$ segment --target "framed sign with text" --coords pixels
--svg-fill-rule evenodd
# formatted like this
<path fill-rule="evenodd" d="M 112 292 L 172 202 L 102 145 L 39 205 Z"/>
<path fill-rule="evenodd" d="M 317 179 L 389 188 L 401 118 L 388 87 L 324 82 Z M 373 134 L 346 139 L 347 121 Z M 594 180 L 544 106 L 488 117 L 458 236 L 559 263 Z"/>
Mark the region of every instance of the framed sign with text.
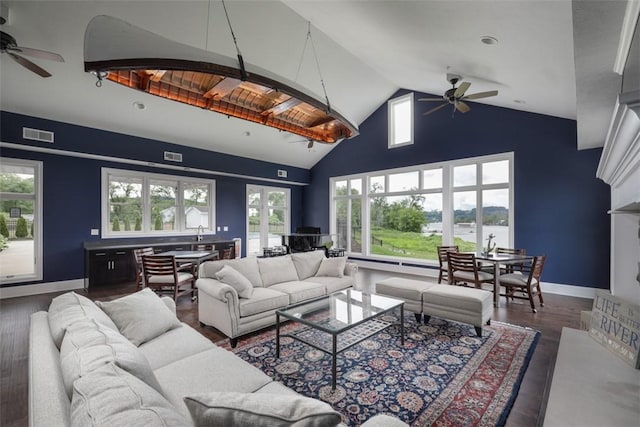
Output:
<path fill-rule="evenodd" d="M 615 296 L 606 291 L 598 290 L 595 295 L 592 312 L 589 333 L 591 337 L 636 369 L 640 369 L 640 306 L 631 303 Z"/>

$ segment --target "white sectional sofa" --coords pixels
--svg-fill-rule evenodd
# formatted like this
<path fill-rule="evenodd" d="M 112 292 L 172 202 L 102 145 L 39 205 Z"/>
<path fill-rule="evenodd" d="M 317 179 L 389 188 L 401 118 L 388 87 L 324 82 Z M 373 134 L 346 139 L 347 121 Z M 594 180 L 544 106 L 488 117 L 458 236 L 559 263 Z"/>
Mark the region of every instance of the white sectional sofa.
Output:
<path fill-rule="evenodd" d="M 354 286 L 357 267 L 355 263 L 347 262 L 345 258 L 326 258 L 323 251 L 313 251 L 292 254 L 278 257 L 262 258 L 250 257 L 232 260 L 209 261 L 200 265 L 197 285 L 199 296 L 199 320 L 202 325 L 213 326 L 231 339 L 231 345 L 235 347 L 238 337 L 274 324 L 276 320 L 275 311 L 288 305 L 319 297 Z M 240 278 L 234 273 L 240 273 Z"/>
<path fill-rule="evenodd" d="M 32 314 L 29 341 L 29 422 L 30 427 L 130 425 L 134 426 L 253 425 L 290 425 L 303 426 L 340 424 L 340 417 L 327 403 L 301 396 L 228 351 L 217 346 L 193 329 L 176 318 L 174 300 L 159 297 L 147 289 L 114 301 L 97 303 L 72 292 L 55 297 L 48 311 Z M 400 420 L 380 414 L 367 421 L 364 427 L 405 426 Z"/>

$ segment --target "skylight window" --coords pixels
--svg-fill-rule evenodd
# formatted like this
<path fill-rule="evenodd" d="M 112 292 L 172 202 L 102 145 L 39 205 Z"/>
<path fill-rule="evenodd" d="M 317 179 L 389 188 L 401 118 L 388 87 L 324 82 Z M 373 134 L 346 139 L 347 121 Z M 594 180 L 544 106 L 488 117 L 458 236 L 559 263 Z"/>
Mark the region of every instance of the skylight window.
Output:
<path fill-rule="evenodd" d="M 388 141 L 388 147 L 393 148 L 413 144 L 413 93 L 408 94 L 388 101 L 388 126 L 389 130 Z"/>

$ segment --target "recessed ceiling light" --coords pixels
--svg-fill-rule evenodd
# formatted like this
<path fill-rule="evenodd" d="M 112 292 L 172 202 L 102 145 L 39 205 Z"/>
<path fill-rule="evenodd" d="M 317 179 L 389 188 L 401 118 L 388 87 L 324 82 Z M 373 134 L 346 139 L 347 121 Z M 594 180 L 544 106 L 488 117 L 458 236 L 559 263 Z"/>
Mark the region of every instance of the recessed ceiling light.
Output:
<path fill-rule="evenodd" d="M 138 110 L 142 110 L 146 109 L 146 107 L 144 103 L 137 101 L 136 101 L 132 103 L 134 109 Z"/>
<path fill-rule="evenodd" d="M 498 39 L 494 37 L 490 36 L 484 36 L 482 37 L 481 38 L 481 42 L 488 45 L 493 45 L 498 44 Z"/>
<path fill-rule="evenodd" d="M 247 131 L 243 132 L 244 136 L 251 136 L 251 132 L 250 131 Z"/>

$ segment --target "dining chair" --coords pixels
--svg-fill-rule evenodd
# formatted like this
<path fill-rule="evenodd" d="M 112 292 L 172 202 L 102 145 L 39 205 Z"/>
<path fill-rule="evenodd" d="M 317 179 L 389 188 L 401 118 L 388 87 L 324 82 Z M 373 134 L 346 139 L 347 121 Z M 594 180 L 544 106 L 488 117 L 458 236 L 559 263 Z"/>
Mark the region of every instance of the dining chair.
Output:
<path fill-rule="evenodd" d="M 226 248 L 228 249 L 224 249 L 223 252 L 222 259 L 229 260 L 227 259 L 231 259 L 231 248 Z"/>
<path fill-rule="evenodd" d="M 190 266 L 190 271 L 184 271 L 179 269 L 174 256 L 154 255 L 146 255 L 142 257 L 144 280 L 145 285 L 153 290 L 157 293 L 172 293 L 175 302 L 180 295 L 190 292 L 195 299 L 195 272 L 192 263 Z M 190 285 L 186 289 L 182 288 L 186 285 Z"/>
<path fill-rule="evenodd" d="M 521 271 L 517 271 L 510 273 L 500 275 L 499 282 L 500 286 L 505 288 L 505 293 L 500 295 L 507 297 L 507 301 L 511 298 L 529 300 L 533 314 L 537 312 L 534 301 L 534 296 L 538 296 L 540 306 L 544 306 L 543 296 L 541 289 L 541 277 L 544 265 L 546 261 L 546 255 L 541 256 L 535 256 L 530 263 L 524 263 Z M 517 292 L 521 293 L 520 296 Z"/>
<path fill-rule="evenodd" d="M 493 274 L 483 271 L 481 271 L 476 260 L 475 254 L 471 253 L 447 252 L 448 276 L 448 280 L 450 284 L 455 285 L 459 283 L 472 284 L 477 288 L 482 288 L 483 283 L 489 283 L 493 284 L 495 279 Z M 493 292 L 493 287 L 491 289 Z"/>
<path fill-rule="evenodd" d="M 192 245 L 192 250 L 195 251 L 214 251 L 215 249 L 215 245 L 211 244 L 196 244 Z M 218 260 L 220 256 L 216 255 L 213 259 L 214 260 Z"/>
<path fill-rule="evenodd" d="M 526 256 L 526 249 L 518 248 L 508 248 L 498 247 L 495 251 L 498 255 L 502 254 L 513 255 L 519 255 Z M 512 273 L 516 271 L 521 271 L 524 267 L 524 261 L 523 263 L 509 264 L 501 266 L 501 274 Z"/>
<path fill-rule="evenodd" d="M 151 247 L 146 247 L 144 248 L 139 248 L 132 251 L 134 259 L 134 264 L 136 268 L 136 281 L 137 285 L 135 289 L 140 290 L 145 287 L 144 282 L 144 278 L 142 262 L 142 257 L 146 255 L 153 255 L 155 250 Z"/>
<path fill-rule="evenodd" d="M 448 267 L 447 252 L 459 252 L 459 246 L 455 245 L 456 246 L 437 246 L 438 257 L 439 263 L 439 270 L 438 283 L 441 283 L 443 279 L 448 280 Z"/>

